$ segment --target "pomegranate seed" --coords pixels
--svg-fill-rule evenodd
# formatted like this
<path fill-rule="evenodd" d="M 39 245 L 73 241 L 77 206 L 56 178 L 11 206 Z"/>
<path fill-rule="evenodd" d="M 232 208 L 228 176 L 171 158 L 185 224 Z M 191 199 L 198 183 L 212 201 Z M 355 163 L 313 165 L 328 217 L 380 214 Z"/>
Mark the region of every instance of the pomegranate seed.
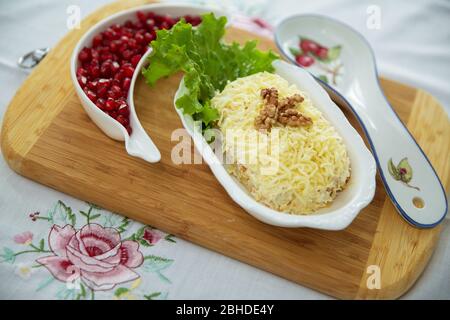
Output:
<path fill-rule="evenodd" d="M 154 19 L 147 19 L 145 23 L 145 27 L 149 30 L 152 30 L 155 26 L 156 24 Z"/>
<path fill-rule="evenodd" d="M 110 27 L 113 31 L 120 33 L 122 29 L 121 25 L 117 24 L 115 24 Z"/>
<path fill-rule="evenodd" d="M 126 49 L 128 50 L 124 50 L 122 53 L 122 55 L 123 59 L 128 61 L 133 55 L 133 51 Z"/>
<path fill-rule="evenodd" d="M 110 116 L 115 119 L 117 116 L 118 115 L 116 111 L 110 111 L 108 112 L 109 116 Z"/>
<path fill-rule="evenodd" d="M 105 35 L 106 39 L 111 40 L 116 40 L 120 37 L 119 36 L 112 28 L 108 28 L 104 33 L 104 37 Z"/>
<path fill-rule="evenodd" d="M 105 110 L 107 111 L 111 111 L 115 110 L 118 106 L 116 101 L 113 98 L 109 97 L 106 102 L 105 105 Z"/>
<path fill-rule="evenodd" d="M 103 77 L 108 78 L 111 76 L 112 63 L 111 60 L 107 60 L 102 63 L 100 72 Z"/>
<path fill-rule="evenodd" d="M 123 65 L 122 64 L 122 69 L 124 73 L 125 76 L 130 78 L 132 77 L 134 72 L 134 68 L 130 65 L 132 64 L 127 63 Z"/>
<path fill-rule="evenodd" d="M 93 58 L 90 63 L 91 66 L 99 66 L 100 64 L 100 63 L 99 59 L 95 58 Z"/>
<path fill-rule="evenodd" d="M 91 62 L 95 60 L 98 63 L 100 56 L 99 52 L 97 51 L 99 50 L 93 49 L 91 51 L 92 60 Z"/>
<path fill-rule="evenodd" d="M 300 65 L 304 67 L 308 67 L 312 65 L 314 62 L 314 58 L 304 54 L 296 57 L 296 62 Z"/>
<path fill-rule="evenodd" d="M 98 97 L 105 98 L 107 95 L 107 93 L 111 84 L 111 80 L 107 79 L 101 79 L 98 81 L 97 88 L 97 95 Z"/>
<path fill-rule="evenodd" d="M 194 26 L 196 26 L 200 24 L 202 20 L 201 21 L 201 17 L 194 17 L 191 21 L 191 25 Z"/>
<path fill-rule="evenodd" d="M 106 98 L 108 92 L 108 88 L 106 87 L 99 87 L 97 91 L 97 96 L 102 98 Z"/>
<path fill-rule="evenodd" d="M 134 49 L 135 49 L 139 46 L 138 45 L 137 41 L 133 38 L 132 38 L 128 40 L 128 44 L 129 48 Z"/>
<path fill-rule="evenodd" d="M 111 67 L 112 74 L 116 74 L 119 70 L 120 69 L 120 65 L 117 61 L 113 61 Z"/>
<path fill-rule="evenodd" d="M 78 67 L 77 72 L 76 70 L 76 75 L 78 76 L 82 76 L 87 77 L 88 75 L 88 74 L 87 70 L 82 67 Z"/>
<path fill-rule="evenodd" d="M 142 56 L 139 53 L 138 55 L 134 55 L 131 59 L 131 63 L 134 68 L 136 67 L 140 60 Z"/>
<path fill-rule="evenodd" d="M 124 79 L 123 82 L 122 87 L 125 92 L 128 92 L 129 89 L 131 84 L 131 79 L 128 77 Z"/>
<path fill-rule="evenodd" d="M 91 101 L 95 103 L 97 99 L 97 95 L 93 92 L 90 90 L 89 89 L 86 93 L 88 97 Z"/>
<path fill-rule="evenodd" d="M 78 56 L 78 59 L 82 62 L 89 62 L 91 59 L 92 58 L 91 53 L 91 49 L 86 47 L 84 47 L 80 52 Z"/>
<path fill-rule="evenodd" d="M 95 103 L 97 107 L 101 109 L 101 110 L 105 110 L 105 100 L 101 98 L 97 99 L 96 103 Z"/>
<path fill-rule="evenodd" d="M 149 43 L 155 39 L 155 33 L 152 33 L 148 32 L 144 34 L 144 39 L 146 43 Z"/>
<path fill-rule="evenodd" d="M 87 83 L 87 87 L 92 90 L 96 91 L 98 85 L 98 81 L 90 81 Z"/>
<path fill-rule="evenodd" d="M 103 61 L 112 60 L 113 58 L 113 56 L 111 52 L 109 52 L 101 54 L 100 59 Z"/>
<path fill-rule="evenodd" d="M 93 65 L 95 66 L 91 66 L 89 70 L 90 77 L 94 79 L 99 77 L 100 73 L 100 67 L 97 65 Z"/>
<path fill-rule="evenodd" d="M 145 13 L 141 11 L 137 11 L 136 15 L 139 20 L 139 21 L 144 22 L 146 21 L 147 17 Z"/>
<path fill-rule="evenodd" d="M 120 123 L 125 127 L 129 125 L 129 120 L 124 116 L 119 114 L 118 116 L 117 114 L 116 120 Z"/>
<path fill-rule="evenodd" d="M 93 39 L 93 46 L 96 47 L 100 46 L 101 45 L 103 40 L 103 35 L 101 34 L 96 35 Z"/>
<path fill-rule="evenodd" d="M 99 86 L 101 86 L 109 88 L 110 84 L 111 86 L 111 81 L 112 80 L 103 78 L 98 80 Z"/>
<path fill-rule="evenodd" d="M 173 18 L 171 16 L 167 15 L 163 17 L 163 22 L 165 22 L 171 26 L 175 23 Z"/>
<path fill-rule="evenodd" d="M 120 98 L 123 94 L 121 87 L 117 85 L 113 85 L 110 90 L 109 92 L 109 96 L 115 99 Z"/>
<path fill-rule="evenodd" d="M 118 114 L 123 116 L 128 117 L 130 113 L 129 108 L 129 106 L 125 103 L 121 105 L 118 110 Z"/>
<path fill-rule="evenodd" d="M 144 22 L 138 21 L 137 20 L 134 24 L 134 29 L 138 29 L 137 30 L 144 28 Z"/>
<path fill-rule="evenodd" d="M 77 79 L 81 87 L 84 88 L 86 86 L 87 82 L 87 78 L 84 76 L 77 76 Z"/>
<path fill-rule="evenodd" d="M 127 128 L 126 129 L 129 135 L 133 134 L 132 133 L 132 129 L 129 125 L 125 127 Z"/>
<path fill-rule="evenodd" d="M 169 29 L 171 27 L 168 23 L 164 21 L 164 22 L 161 23 L 160 28 L 163 29 Z"/>
<path fill-rule="evenodd" d="M 109 45 L 110 51 L 113 52 L 117 52 L 119 48 L 120 44 L 120 42 L 116 41 L 112 41 Z"/>
<path fill-rule="evenodd" d="M 315 53 L 318 51 L 319 47 L 319 46 L 316 42 L 306 39 L 302 39 L 300 42 L 299 46 L 304 53 L 306 53 L 310 52 Z"/>
<path fill-rule="evenodd" d="M 133 24 L 134 23 L 130 20 L 127 20 L 126 22 L 125 20 L 124 27 L 128 28 L 132 28 Z"/>
<path fill-rule="evenodd" d="M 136 39 L 137 43 L 141 43 L 140 44 L 144 43 L 145 39 L 143 35 L 144 34 L 138 33 L 135 36 L 135 41 Z"/>
<path fill-rule="evenodd" d="M 115 74 L 113 80 L 119 82 L 117 83 L 121 83 L 121 82 L 125 77 L 123 70 L 121 70 Z"/>

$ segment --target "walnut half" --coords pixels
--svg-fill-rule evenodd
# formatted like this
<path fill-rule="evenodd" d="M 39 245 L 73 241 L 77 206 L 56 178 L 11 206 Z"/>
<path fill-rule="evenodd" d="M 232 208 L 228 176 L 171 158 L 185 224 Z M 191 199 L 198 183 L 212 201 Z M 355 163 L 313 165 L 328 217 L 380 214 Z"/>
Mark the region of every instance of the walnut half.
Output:
<path fill-rule="evenodd" d="M 279 100 L 277 88 L 266 88 L 261 90 L 261 96 L 264 100 L 265 103 L 259 114 L 255 119 L 255 125 L 256 129 L 270 131 L 273 125 L 274 125 L 278 122 L 284 126 L 288 126 L 295 127 L 311 125 L 312 123 L 312 119 L 300 113 L 295 107 L 299 103 L 303 102 L 304 98 L 298 94 Z"/>

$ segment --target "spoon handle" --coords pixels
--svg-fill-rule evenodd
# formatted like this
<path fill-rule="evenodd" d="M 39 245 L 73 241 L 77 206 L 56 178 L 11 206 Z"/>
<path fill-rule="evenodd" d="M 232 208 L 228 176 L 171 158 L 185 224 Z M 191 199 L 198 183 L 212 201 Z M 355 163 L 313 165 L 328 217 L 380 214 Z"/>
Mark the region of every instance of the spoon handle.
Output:
<path fill-rule="evenodd" d="M 416 227 L 425 228 L 431 228 L 440 223 L 446 215 L 448 207 L 445 191 L 434 169 L 425 154 L 396 114 L 379 87 L 369 92 L 353 91 L 346 95 L 347 99 L 327 85 L 323 85 L 332 98 L 342 106 L 346 107 L 353 112 L 363 128 L 375 157 L 381 178 L 388 194 L 397 210 L 405 220 Z"/>

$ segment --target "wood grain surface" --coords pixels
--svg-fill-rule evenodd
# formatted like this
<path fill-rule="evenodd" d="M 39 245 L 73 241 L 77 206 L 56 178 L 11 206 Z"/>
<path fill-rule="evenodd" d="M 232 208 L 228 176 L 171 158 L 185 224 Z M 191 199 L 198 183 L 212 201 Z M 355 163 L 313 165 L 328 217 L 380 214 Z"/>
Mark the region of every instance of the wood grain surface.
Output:
<path fill-rule="evenodd" d="M 335 232 L 306 229 L 288 229 L 270 226 L 257 221 L 235 204 L 216 180 L 206 165 L 176 165 L 172 163 L 170 154 L 177 141 L 171 141 L 172 131 L 182 126 L 171 104 L 181 75 L 162 80 L 155 88 L 150 88 L 140 78 L 134 90 L 138 117 L 162 153 L 161 163 L 151 164 L 127 155 L 122 143 L 109 139 L 88 118 L 76 96 L 69 74 L 69 57 L 77 41 L 90 26 L 112 13 L 149 1 L 137 0 L 112 3 L 93 13 L 82 22 L 81 29 L 72 31 L 59 42 L 32 73 L 15 95 L 4 117 L 1 139 L 2 153 L 11 168 L 20 174 L 45 185 L 148 224 L 187 240 L 280 276 L 338 298 L 382 299 L 399 297 L 411 287 L 426 266 L 438 240 L 440 228 L 421 230 L 408 225 L 396 212 L 377 176 L 377 191 L 373 201 L 346 230 Z M 450 128 L 447 116 L 435 99 L 425 92 L 382 78 L 382 85 L 390 102 L 429 157 L 448 191 L 450 180 L 449 164 Z M 381 269 L 381 289 L 367 289 L 368 269 L 373 264 Z M 225 38 L 242 42 L 257 36 L 241 30 L 229 29 Z M 275 48 L 270 40 L 260 39 L 260 48 Z M 347 114 L 353 125 L 361 132 L 355 118 Z"/>

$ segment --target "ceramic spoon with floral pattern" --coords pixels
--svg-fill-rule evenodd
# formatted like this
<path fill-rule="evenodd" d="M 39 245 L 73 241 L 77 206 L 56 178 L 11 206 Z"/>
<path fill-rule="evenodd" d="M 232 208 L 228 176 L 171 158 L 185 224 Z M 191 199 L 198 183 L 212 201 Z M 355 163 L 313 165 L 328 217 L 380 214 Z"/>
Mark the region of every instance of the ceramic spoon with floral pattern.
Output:
<path fill-rule="evenodd" d="M 427 157 L 401 121 L 385 97 L 379 84 L 375 60 L 371 47 L 359 33 L 342 23 L 326 17 L 317 15 L 298 15 L 287 18 L 278 25 L 275 36 L 278 47 L 284 56 L 292 62 L 305 68 L 316 76 L 333 99 L 349 109 L 356 115 L 368 139 L 377 162 L 379 172 L 387 192 L 398 211 L 408 222 L 417 227 L 426 228 L 434 227 L 442 221 L 448 210 L 447 200 L 443 186 Z"/>

